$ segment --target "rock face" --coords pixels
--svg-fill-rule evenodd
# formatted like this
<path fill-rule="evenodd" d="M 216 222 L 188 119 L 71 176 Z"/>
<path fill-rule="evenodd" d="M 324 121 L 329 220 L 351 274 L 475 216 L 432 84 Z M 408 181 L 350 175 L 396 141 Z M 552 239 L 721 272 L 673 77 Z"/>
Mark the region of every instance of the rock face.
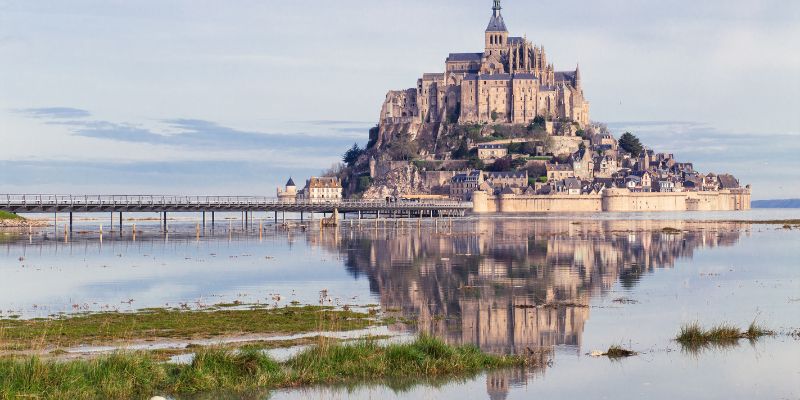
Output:
<path fill-rule="evenodd" d="M 376 178 L 373 184 L 363 195 L 363 199 L 368 200 L 382 200 L 388 197 L 393 197 L 410 194 L 417 194 L 422 193 L 426 190 L 424 180 L 416 167 L 410 164 L 399 165 L 393 163 L 393 167 L 384 174 Z"/>

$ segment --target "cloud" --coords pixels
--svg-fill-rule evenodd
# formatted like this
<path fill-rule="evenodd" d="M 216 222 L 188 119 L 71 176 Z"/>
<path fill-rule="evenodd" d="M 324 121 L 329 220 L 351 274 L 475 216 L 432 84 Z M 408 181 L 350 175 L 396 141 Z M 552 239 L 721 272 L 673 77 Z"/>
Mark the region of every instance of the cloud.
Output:
<path fill-rule="evenodd" d="M 60 119 L 83 118 L 90 117 L 91 113 L 85 110 L 75 108 L 63 107 L 46 107 L 42 108 L 30 108 L 19 110 L 17 111 L 35 118 L 50 119 Z"/>
<path fill-rule="evenodd" d="M 343 126 L 329 121 L 327 125 L 334 126 L 325 133 L 312 134 L 304 133 L 272 133 L 241 130 L 205 120 L 176 118 L 159 121 L 156 127 L 147 127 L 141 124 L 100 120 L 74 119 L 91 115 L 88 111 L 69 108 L 26 109 L 25 114 L 38 119 L 47 119 L 46 124 L 65 126 L 76 136 L 120 142 L 154 145 L 203 150 L 279 150 L 290 152 L 301 150 L 318 154 L 337 154 L 355 140 L 366 139 L 369 127 Z"/>

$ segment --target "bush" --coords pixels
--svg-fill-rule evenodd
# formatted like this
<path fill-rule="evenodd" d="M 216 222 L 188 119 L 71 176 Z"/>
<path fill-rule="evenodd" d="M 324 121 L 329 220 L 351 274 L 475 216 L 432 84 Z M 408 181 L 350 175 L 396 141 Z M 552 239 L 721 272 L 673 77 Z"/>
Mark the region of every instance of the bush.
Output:
<path fill-rule="evenodd" d="M 358 193 L 364 192 L 369 188 L 373 181 L 371 177 L 367 176 L 361 176 L 360 178 L 359 176 L 358 184 L 356 190 Z"/>

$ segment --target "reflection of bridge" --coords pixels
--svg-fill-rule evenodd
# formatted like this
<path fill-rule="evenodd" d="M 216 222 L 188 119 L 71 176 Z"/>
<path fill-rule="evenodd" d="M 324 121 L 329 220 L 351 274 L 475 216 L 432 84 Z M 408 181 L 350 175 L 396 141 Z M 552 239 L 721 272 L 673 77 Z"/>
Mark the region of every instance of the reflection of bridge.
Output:
<path fill-rule="evenodd" d="M 451 201 L 368 201 L 354 200 L 332 201 L 301 201 L 287 202 L 267 197 L 245 196 L 174 196 L 152 195 L 16 195 L 0 195 L 0 209 L 17 213 L 92 213 L 155 212 L 160 213 L 175 212 L 241 212 L 245 213 L 264 212 L 285 213 L 329 213 L 356 214 L 360 217 L 367 216 L 397 218 L 451 216 L 462 216 L 473 207 L 471 203 Z"/>

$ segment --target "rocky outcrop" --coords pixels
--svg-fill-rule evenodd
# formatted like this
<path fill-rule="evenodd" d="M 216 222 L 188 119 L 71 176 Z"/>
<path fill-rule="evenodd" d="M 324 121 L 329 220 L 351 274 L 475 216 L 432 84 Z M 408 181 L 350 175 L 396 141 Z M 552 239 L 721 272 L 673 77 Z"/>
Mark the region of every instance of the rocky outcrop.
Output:
<path fill-rule="evenodd" d="M 406 163 L 403 165 L 397 165 L 400 163 L 392 163 L 393 168 L 384 174 L 376 178 L 372 185 L 364 194 L 362 198 L 366 200 L 380 200 L 389 197 L 423 193 L 428 190 L 425 186 L 425 182 L 419 170 L 413 165 Z"/>
<path fill-rule="evenodd" d="M 33 227 L 45 227 L 49 225 L 48 222 L 40 220 L 31 220 L 22 218 L 20 219 L 0 219 L 0 229 L 9 228 L 26 228 L 30 226 Z"/>

